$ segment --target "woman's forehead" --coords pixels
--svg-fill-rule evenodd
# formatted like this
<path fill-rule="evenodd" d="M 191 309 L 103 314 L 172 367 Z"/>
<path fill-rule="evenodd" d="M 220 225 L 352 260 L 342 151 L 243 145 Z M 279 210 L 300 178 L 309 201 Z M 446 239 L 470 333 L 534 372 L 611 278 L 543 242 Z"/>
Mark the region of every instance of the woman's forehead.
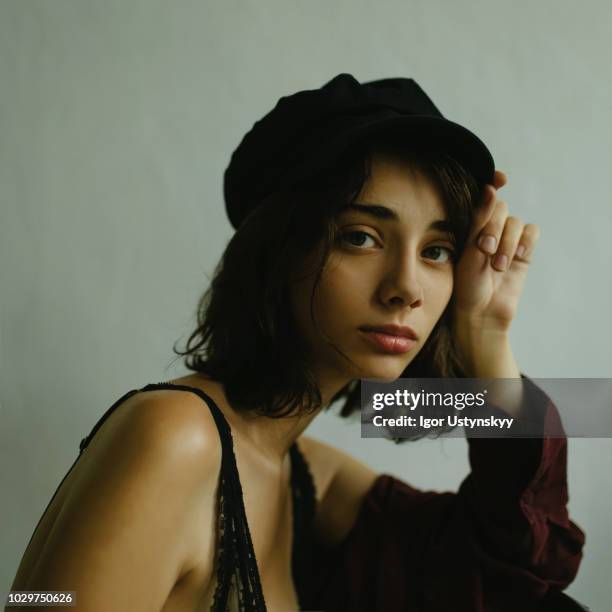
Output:
<path fill-rule="evenodd" d="M 408 161 L 400 158 L 383 155 L 376 155 L 372 158 L 370 172 L 363 185 L 357 200 L 369 200 L 373 202 L 387 202 L 390 207 L 401 208 L 409 204 L 423 204 L 427 207 L 443 209 L 442 199 L 435 185 L 427 175 Z"/>
<path fill-rule="evenodd" d="M 348 206 L 347 210 L 361 211 L 367 214 L 375 215 L 381 220 L 398 223 L 404 222 L 409 218 L 414 219 L 415 215 L 423 219 L 432 218 L 446 218 L 446 212 L 443 200 L 438 190 L 428 177 L 420 173 L 415 173 L 408 171 L 406 166 L 399 164 L 386 164 L 384 162 L 372 167 L 372 172 L 365 182 L 359 194 L 355 199 L 355 207 Z M 368 209 L 359 206 L 368 205 Z"/>

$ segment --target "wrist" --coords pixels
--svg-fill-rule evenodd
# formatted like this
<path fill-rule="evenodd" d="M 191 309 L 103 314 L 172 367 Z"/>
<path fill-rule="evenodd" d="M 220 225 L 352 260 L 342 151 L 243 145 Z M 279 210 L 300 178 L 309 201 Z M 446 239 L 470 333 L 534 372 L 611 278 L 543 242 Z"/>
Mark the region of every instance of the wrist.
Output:
<path fill-rule="evenodd" d="M 500 320 L 497 318 L 492 318 L 485 316 L 455 309 L 453 313 L 453 324 L 456 330 L 475 335 L 488 334 L 492 337 L 498 337 L 508 336 L 512 321 L 510 320 Z"/>
<path fill-rule="evenodd" d="M 455 344 L 468 377 L 475 378 L 520 378 L 520 373 L 512 352 L 508 332 L 503 330 L 461 325 L 455 328 Z"/>

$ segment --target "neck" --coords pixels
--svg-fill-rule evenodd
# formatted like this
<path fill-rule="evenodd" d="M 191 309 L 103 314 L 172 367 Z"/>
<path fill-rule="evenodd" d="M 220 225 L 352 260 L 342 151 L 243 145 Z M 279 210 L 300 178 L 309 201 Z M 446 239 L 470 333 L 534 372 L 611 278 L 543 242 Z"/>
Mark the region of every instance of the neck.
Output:
<path fill-rule="evenodd" d="M 321 394 L 322 402 L 319 408 L 307 414 L 298 415 L 294 414 L 279 418 L 274 418 L 236 411 L 229 405 L 222 385 L 196 374 L 186 378 L 201 381 L 205 391 L 211 395 L 220 406 L 233 431 L 264 455 L 272 460 L 283 459 L 293 444 L 322 410 L 329 405 L 332 399 L 351 379 L 336 376 L 321 374 L 317 376 L 317 380 Z"/>
<path fill-rule="evenodd" d="M 351 380 L 327 375 L 319 375 L 317 378 L 322 400 L 321 406 L 314 411 L 307 414 L 297 415 L 290 415 L 280 418 L 263 417 L 251 414 L 239 415 L 242 420 L 242 431 L 255 446 L 267 456 L 276 459 L 284 457 L 298 437 L 306 430 L 314 419 L 322 410 L 330 405 L 332 398 Z"/>

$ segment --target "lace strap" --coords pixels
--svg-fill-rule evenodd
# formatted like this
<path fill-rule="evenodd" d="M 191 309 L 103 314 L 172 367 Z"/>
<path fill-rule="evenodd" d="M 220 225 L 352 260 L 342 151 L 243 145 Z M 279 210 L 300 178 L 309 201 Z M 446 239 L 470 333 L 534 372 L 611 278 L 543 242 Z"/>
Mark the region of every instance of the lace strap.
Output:
<path fill-rule="evenodd" d="M 234 452 L 231 429 L 222 412 L 211 397 L 201 389 L 185 385 L 161 382 L 149 384 L 142 389 L 164 388 L 190 391 L 197 394 L 210 409 L 218 429 L 222 446 L 222 457 L 220 473 L 218 505 L 218 535 L 216 559 L 217 563 L 217 581 L 211 611 L 216 612 L 225 612 L 228 608 L 233 589 L 237 598 L 237 605 L 240 612 L 267 612 L 251 536 L 246 515 L 242 490 Z"/>
<path fill-rule="evenodd" d="M 291 482 L 293 505 L 293 535 L 294 541 L 292 555 L 292 574 L 298 597 L 300 609 L 306 608 L 307 591 L 307 584 L 305 580 L 310 570 L 312 561 L 311 534 L 316 508 L 316 492 L 312 475 L 306 462 L 296 442 L 290 447 L 291 467 Z"/>

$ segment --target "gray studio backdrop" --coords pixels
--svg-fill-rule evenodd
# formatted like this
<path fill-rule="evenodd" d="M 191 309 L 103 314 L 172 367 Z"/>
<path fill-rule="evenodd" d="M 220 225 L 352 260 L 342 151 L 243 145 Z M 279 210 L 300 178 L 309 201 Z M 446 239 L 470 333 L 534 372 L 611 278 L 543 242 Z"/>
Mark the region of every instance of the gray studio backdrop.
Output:
<path fill-rule="evenodd" d="M 539 225 L 542 233 L 511 339 L 520 369 L 532 377 L 612 377 L 611 129 L 612 81 L 608 78 L 612 5 L 605 2 L 523 1 L 279 1 L 1 0 L 0 5 L 0 341 L 0 479 L 1 491 L 0 596 L 4 600 L 26 543 L 53 491 L 78 453 L 78 443 L 104 411 L 127 390 L 184 374 L 179 360 L 170 368 L 173 342 L 185 339 L 193 326 L 196 301 L 232 232 L 222 205 L 221 175 L 238 140 L 283 94 L 320 85 L 344 70 L 363 80 L 401 75 L 415 77 L 446 115 L 472 128 L 489 146 L 510 183 L 501 191 L 513 214 Z M 612 562 L 609 522 L 612 512 L 611 439 L 569 439 L 570 516 L 587 532 L 585 556 L 579 575 L 567 592 L 597 610 L 609 609 Z M 384 440 L 360 439 L 359 420 L 347 423 L 330 413 L 315 420 L 308 433 L 345 449 L 375 467 L 425 489 L 454 490 L 469 471 L 465 440 L 449 439 L 396 446 Z"/>

